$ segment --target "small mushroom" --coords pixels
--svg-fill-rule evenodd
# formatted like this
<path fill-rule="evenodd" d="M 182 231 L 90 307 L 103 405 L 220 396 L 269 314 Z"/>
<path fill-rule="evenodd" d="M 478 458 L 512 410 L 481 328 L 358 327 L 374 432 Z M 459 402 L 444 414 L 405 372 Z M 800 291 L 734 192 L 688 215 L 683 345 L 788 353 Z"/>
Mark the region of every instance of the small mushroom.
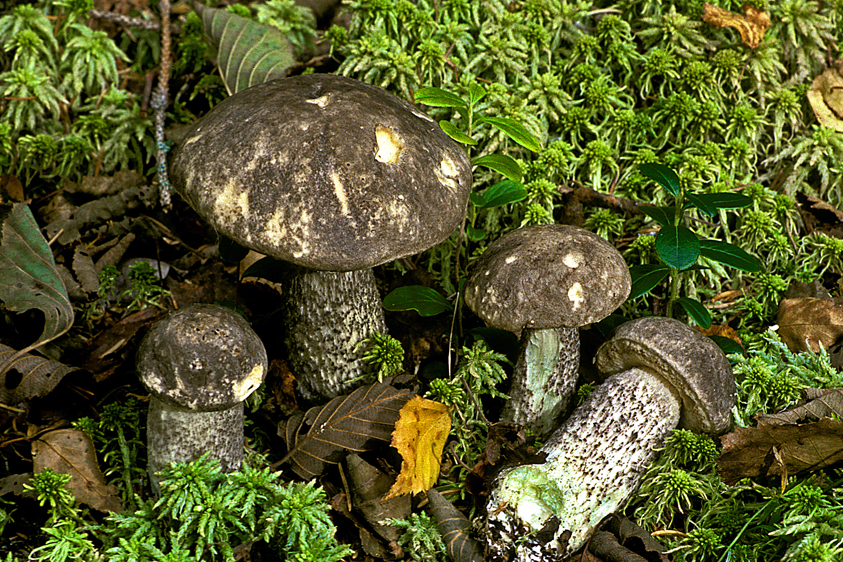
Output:
<path fill-rule="evenodd" d="M 625 261 L 615 248 L 603 238 L 587 230 L 567 225 L 539 225 L 512 231 L 491 244 L 473 265 L 465 286 L 465 303 L 489 326 L 521 334 L 520 349 L 507 402 L 501 415 L 502 420 L 522 424 L 542 438 L 558 426 L 558 417 L 567 410 L 574 392 L 579 366 L 579 327 L 603 319 L 623 303 L 630 291 L 631 281 Z"/>
<path fill-rule="evenodd" d="M 267 357 L 263 344 L 243 317 L 221 306 L 197 304 L 174 311 L 155 323 L 142 341 L 138 351 L 136 365 L 140 379 L 151 395 L 147 424 L 148 470 L 153 486 L 157 490 L 157 472 L 176 461 L 189 462 L 208 452 L 219 461 L 223 472 L 240 470 L 244 453 L 244 425 L 243 402 L 263 381 L 267 368 Z"/>
<path fill-rule="evenodd" d="M 545 464 L 525 465 L 507 470 L 500 475 L 487 507 L 487 540 L 496 557 L 508 560 L 547 562 L 561 558 L 566 549 L 558 542 L 562 533 L 568 529 L 572 534 L 567 544 L 567 552 L 573 552 L 581 547 L 603 518 L 621 508 L 637 488 L 643 475 L 670 433 L 679 426 L 693 431 L 717 434 L 729 429 L 736 388 L 730 364 L 721 350 L 707 337 L 679 321 L 660 317 L 647 317 L 628 322 L 619 327 L 612 339 L 602 345 L 595 356 L 598 369 L 608 377 L 549 439 L 541 450 L 548 455 Z M 543 530 L 552 530 L 554 539 L 546 543 L 519 540 L 519 533 Z"/>
<path fill-rule="evenodd" d="M 432 120 L 410 104 L 374 86 L 340 76 L 315 74 L 267 82 L 229 97 L 192 125 L 171 161 L 171 179 L 176 190 L 217 231 L 244 246 L 291 264 L 289 278 L 285 284 L 285 343 L 288 361 L 304 398 L 329 398 L 349 391 L 365 369 L 358 343 L 375 332 L 386 332 L 381 301 L 371 267 L 426 250 L 448 237 L 462 223 L 472 183 L 469 157 Z"/>

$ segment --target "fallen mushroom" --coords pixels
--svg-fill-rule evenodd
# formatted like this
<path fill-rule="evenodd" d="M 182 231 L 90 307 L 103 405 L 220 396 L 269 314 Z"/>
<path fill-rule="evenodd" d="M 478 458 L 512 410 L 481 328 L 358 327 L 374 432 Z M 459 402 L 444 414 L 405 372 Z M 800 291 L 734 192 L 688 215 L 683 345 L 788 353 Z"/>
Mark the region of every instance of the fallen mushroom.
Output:
<path fill-rule="evenodd" d="M 487 540 L 496 560 L 550 562 L 580 548 L 604 517 L 620 509 L 637 488 L 643 475 L 671 431 L 679 427 L 703 433 L 722 433 L 730 426 L 736 388 L 730 364 L 723 353 L 710 339 L 679 321 L 658 317 L 648 317 L 625 323 L 618 328 L 613 338 L 601 346 L 596 355 L 597 368 L 608 377 L 550 438 L 541 450 L 548 455 L 545 464 L 525 465 L 509 469 L 500 475 L 487 506 Z M 552 534 L 553 540 L 543 542 L 521 536 L 543 530 Z M 560 542 L 561 534 L 568 529 L 572 534 L 566 546 Z"/>
<path fill-rule="evenodd" d="M 521 334 L 519 356 L 513 374 L 509 400 L 505 405 L 500 419 L 524 425 L 541 438 L 557 427 L 559 416 L 567 410 L 575 390 L 579 364 L 579 327 L 603 319 L 623 303 L 630 291 L 631 283 L 627 265 L 616 249 L 603 238 L 587 230 L 567 225 L 541 225 L 518 229 L 505 235 L 490 245 L 473 265 L 465 285 L 465 302 L 488 326 Z"/>
<path fill-rule="evenodd" d="M 469 157 L 432 120 L 410 104 L 374 86 L 340 76 L 312 74 L 268 82 L 230 96 L 191 126 L 171 160 L 171 179 L 176 190 L 217 231 L 244 246 L 292 264 L 285 288 L 286 318 L 283 332 L 288 361 L 304 398 L 328 398 L 348 392 L 365 370 L 357 344 L 374 333 L 386 331 L 381 303 L 371 267 L 426 250 L 448 237 L 462 222 L 472 183 Z"/>
<path fill-rule="evenodd" d="M 151 396 L 147 423 L 148 469 L 153 486 L 157 490 L 157 472 L 176 461 L 189 462 L 209 451 L 211 458 L 219 460 L 223 472 L 240 470 L 244 453 L 244 425 L 243 402 L 263 381 L 267 368 L 267 357 L 263 344 L 244 318 L 230 310 L 217 305 L 196 304 L 174 311 L 155 323 L 142 341 L 138 351 L 136 365 L 139 377 Z"/>

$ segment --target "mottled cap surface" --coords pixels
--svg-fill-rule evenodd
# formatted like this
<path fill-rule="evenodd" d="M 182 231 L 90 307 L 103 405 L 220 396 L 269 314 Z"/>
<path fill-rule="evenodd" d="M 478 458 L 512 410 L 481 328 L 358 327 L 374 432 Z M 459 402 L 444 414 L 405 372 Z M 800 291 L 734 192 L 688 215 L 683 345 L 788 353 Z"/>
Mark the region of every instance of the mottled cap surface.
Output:
<path fill-rule="evenodd" d="M 137 354 L 137 370 L 143 384 L 150 393 L 162 401 L 193 410 L 210 411 L 227 409 L 243 401 L 262 383 L 268 366 L 265 348 L 245 319 L 229 309 L 215 305 L 197 304 L 177 310 L 155 323 L 142 341 Z"/>
<path fill-rule="evenodd" d="M 341 76 L 314 74 L 271 81 L 240 92 L 224 100 L 192 126 L 173 155 L 170 169 L 173 186 L 216 230 L 240 244 L 279 259 L 317 270 L 340 271 L 363 269 L 426 250 L 448 237 L 462 222 L 473 179 L 467 155 L 437 124 L 414 106 L 376 87 Z"/>
<path fill-rule="evenodd" d="M 625 323 L 618 327 L 613 337 L 599 348 L 595 359 L 597 368 L 607 376 L 635 367 L 647 370 L 668 383 L 681 398 L 683 404 L 680 426 L 693 431 L 717 434 L 727 430 L 731 423 L 731 410 L 735 403 L 736 385 L 730 363 L 720 348 L 709 338 L 678 320 L 661 317 L 644 317 Z"/>
<path fill-rule="evenodd" d="M 630 291 L 631 281 L 627 265 L 616 249 L 603 238 L 587 230 L 567 225 L 541 225 L 522 228 L 511 232 L 491 244 L 472 266 L 465 288 L 465 300 L 468 306 L 491 327 L 516 332 L 525 329 L 574 328 L 603 319 L 623 303 Z"/>

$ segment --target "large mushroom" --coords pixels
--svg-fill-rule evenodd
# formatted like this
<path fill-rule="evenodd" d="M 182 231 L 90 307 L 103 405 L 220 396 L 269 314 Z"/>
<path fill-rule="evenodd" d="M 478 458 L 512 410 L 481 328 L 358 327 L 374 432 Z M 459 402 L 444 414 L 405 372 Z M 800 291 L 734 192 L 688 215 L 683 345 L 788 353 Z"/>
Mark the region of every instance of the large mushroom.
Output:
<path fill-rule="evenodd" d="M 597 368 L 608 377 L 550 438 L 541 450 L 548 455 L 544 464 L 525 465 L 506 470 L 500 475 L 487 507 L 487 539 L 495 559 L 544 562 L 560 559 L 566 550 L 558 540 L 565 530 L 572 531 L 566 551 L 573 552 L 580 548 L 603 518 L 621 508 L 637 488 L 644 473 L 671 432 L 679 426 L 693 431 L 715 434 L 724 432 L 730 425 L 736 387 L 730 364 L 721 350 L 707 337 L 677 320 L 659 317 L 647 317 L 625 323 L 618 328 L 613 338 L 601 346 L 596 355 Z M 521 535 L 542 530 L 549 531 L 553 539 L 541 543 L 535 535 L 524 541 Z"/>
<path fill-rule="evenodd" d="M 153 486 L 157 490 L 157 472 L 177 461 L 189 463 L 209 451 L 211 458 L 219 460 L 223 472 L 240 470 L 244 454 L 244 400 L 262 384 L 268 366 L 266 351 L 261 341 L 242 316 L 221 306 L 196 304 L 174 311 L 155 323 L 142 341 L 138 351 L 136 365 L 139 377 L 150 394 L 150 401 L 147 425 L 148 469 Z"/>
<path fill-rule="evenodd" d="M 502 420 L 522 424 L 542 438 L 558 427 L 558 417 L 567 410 L 574 392 L 579 366 L 579 327 L 603 319 L 624 302 L 631 288 L 629 271 L 623 258 L 613 246 L 601 237 L 587 230 L 567 225 L 538 225 L 512 231 L 491 244 L 473 265 L 465 285 L 465 302 L 488 326 L 521 334 L 519 355 L 513 375 L 510 396 L 501 415 Z"/>
<path fill-rule="evenodd" d="M 441 131 L 437 124 L 412 105 L 376 87 L 341 76 L 313 74 L 268 82 L 232 95 L 191 126 L 171 160 L 171 176 L 174 187 L 194 209 L 220 233 L 249 248 L 291 264 L 289 278 L 285 285 L 286 317 L 284 329 L 288 360 L 305 398 L 327 398 L 347 392 L 364 371 L 358 343 L 375 332 L 385 332 L 383 312 L 371 267 L 428 249 L 448 237 L 461 224 L 471 187 L 471 167 L 466 153 Z"/>

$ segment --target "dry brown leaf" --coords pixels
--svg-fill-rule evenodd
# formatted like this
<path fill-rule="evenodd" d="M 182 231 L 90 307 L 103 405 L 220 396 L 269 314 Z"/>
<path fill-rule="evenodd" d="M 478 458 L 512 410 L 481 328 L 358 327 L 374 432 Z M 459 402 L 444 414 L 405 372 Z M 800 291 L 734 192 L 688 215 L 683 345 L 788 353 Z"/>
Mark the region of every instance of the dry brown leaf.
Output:
<path fill-rule="evenodd" d="M 733 27 L 737 29 L 744 43 L 754 49 L 759 45 L 771 23 L 768 13 L 756 9 L 748 4 L 743 5 L 744 16 L 740 15 L 704 2 L 702 17 L 703 21 L 718 27 Z"/>
<path fill-rule="evenodd" d="M 808 401 L 801 405 L 785 411 L 774 414 L 760 414 L 754 417 L 760 425 L 777 425 L 797 423 L 801 421 L 811 421 L 818 420 L 835 415 L 843 418 L 843 389 L 829 389 L 807 388 L 802 391 Z"/>
<path fill-rule="evenodd" d="M 65 375 L 78 370 L 78 368 L 30 354 L 23 354 L 16 357 L 4 373 L 0 374 L 0 403 L 11 405 L 17 404 L 35 397 L 43 397 L 53 390 Z M 0 365 L 18 353 L 16 349 L 0 344 Z"/>
<path fill-rule="evenodd" d="M 32 443 L 33 469 L 36 474 L 45 468 L 49 468 L 58 473 L 69 474 L 73 477 L 66 486 L 74 495 L 77 501 L 101 511 L 121 511 L 122 507 L 116 487 L 106 484 L 105 479 L 98 465 L 94 445 L 90 437 L 83 431 L 71 429 L 61 429 L 46 433 Z"/>
<path fill-rule="evenodd" d="M 798 352 L 805 351 L 809 348 L 818 353 L 820 344 L 827 350 L 843 335 L 843 308 L 832 301 L 815 298 L 806 297 L 782 300 L 779 307 L 777 322 L 779 327 L 778 334 L 791 351 Z"/>
<path fill-rule="evenodd" d="M 836 68 L 830 68 L 814 79 L 811 89 L 805 92 L 810 104 L 820 124 L 838 132 L 843 132 L 843 76 Z"/>
<path fill-rule="evenodd" d="M 784 473 L 792 475 L 802 471 L 816 470 L 843 461 L 843 422 L 826 418 L 817 422 L 798 425 L 763 425 L 756 428 L 738 428 L 733 432 L 721 437 L 723 450 L 717 462 L 719 472 L 724 482 L 730 485 L 746 477 L 757 477 L 778 476 Z"/>
<path fill-rule="evenodd" d="M 712 324 L 710 328 L 706 330 L 698 326 L 694 327 L 705 336 L 721 336 L 733 340 L 739 345 L 743 346 L 742 342 L 736 331 L 727 325 L 716 325 Z"/>
<path fill-rule="evenodd" d="M 412 512 L 412 503 L 409 495 L 387 499 L 383 498 L 393 483 L 393 479 L 386 474 L 354 453 L 348 455 L 346 462 L 349 477 L 350 491 L 354 499 L 354 508 L 360 512 L 375 532 L 389 542 L 396 544 L 403 531 L 397 527 L 384 524 L 386 519 L 406 519 Z"/>
<path fill-rule="evenodd" d="M 431 506 L 433 515 L 445 543 L 447 552 L 454 562 L 483 562 L 482 546 L 466 532 L 472 527 L 470 521 L 459 511 L 441 494 L 435 490 L 428 490 L 427 496 Z"/>
<path fill-rule="evenodd" d="M 442 453 L 450 431 L 451 423 L 448 407 L 443 404 L 416 396 L 407 402 L 402 408 L 392 436 L 392 446 L 398 450 L 403 459 L 401 471 L 390 491 L 386 499 L 410 493 L 417 494 L 426 491 L 433 487 L 439 475 Z"/>

